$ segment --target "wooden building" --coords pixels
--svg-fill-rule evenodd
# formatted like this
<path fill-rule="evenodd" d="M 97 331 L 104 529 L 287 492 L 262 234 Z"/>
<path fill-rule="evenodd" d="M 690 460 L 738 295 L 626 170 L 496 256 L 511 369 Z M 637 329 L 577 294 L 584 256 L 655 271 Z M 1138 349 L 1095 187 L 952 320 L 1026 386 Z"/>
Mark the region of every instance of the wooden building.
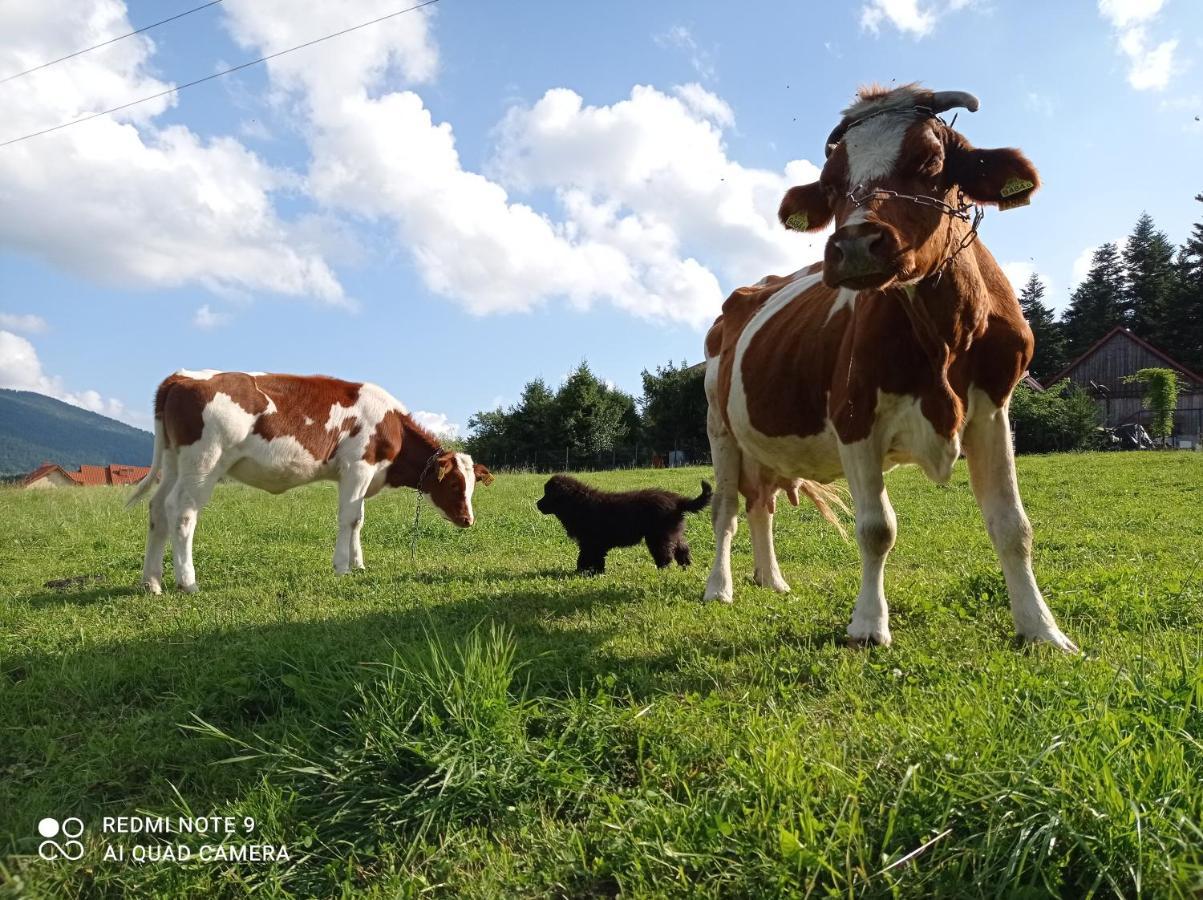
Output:
<path fill-rule="evenodd" d="M 1151 414 L 1143 405 L 1145 385 L 1124 380 L 1144 368 L 1166 368 L 1174 371 L 1178 378 L 1179 396 L 1174 428 L 1175 437 L 1198 443 L 1203 430 L 1203 377 L 1191 371 L 1161 351 L 1122 326 L 1116 326 L 1048 383 L 1055 384 L 1065 379 L 1083 388 L 1098 402 L 1106 425 L 1113 426 L 1133 422 L 1148 426 Z"/>

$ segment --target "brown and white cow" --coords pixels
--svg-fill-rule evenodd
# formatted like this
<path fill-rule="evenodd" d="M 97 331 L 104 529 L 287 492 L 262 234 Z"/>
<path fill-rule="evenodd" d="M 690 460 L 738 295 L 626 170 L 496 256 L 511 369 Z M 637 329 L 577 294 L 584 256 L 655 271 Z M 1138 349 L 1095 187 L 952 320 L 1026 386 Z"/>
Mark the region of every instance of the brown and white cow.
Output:
<path fill-rule="evenodd" d="M 127 505 L 135 504 L 153 485 L 160 472 L 163 478 L 151 501 L 147 543 L 142 582 L 153 594 L 161 593 L 164 549 L 170 535 L 176 585 L 186 593 L 198 590 L 191 548 L 198 517 L 222 475 L 276 494 L 316 480 L 337 480 L 339 487 L 338 534 L 333 560 L 336 573 L 365 568 L 360 540 L 364 501 L 386 486 L 417 488 L 452 523 L 463 528 L 473 524 L 472 494 L 477 481 L 489 485 L 493 475 L 465 454 L 443 450 L 436 437 L 416 423 L 401 403 L 375 384 L 349 382 L 321 376 L 181 370 L 165 379 L 157 390 L 154 408 L 155 445 L 151 472 L 138 486 Z"/>
<path fill-rule="evenodd" d="M 848 632 L 854 642 L 891 643 L 882 571 L 897 531 L 882 472 L 899 463 L 916 463 L 935 481 L 946 482 L 962 449 L 967 457 L 972 487 L 1004 572 L 1017 633 L 1071 651 L 1077 648 L 1062 634 L 1040 593 L 1031 568 L 1031 529 L 1018 493 L 1007 412 L 1009 397 L 1032 356 L 1033 339 L 1009 283 L 969 221 L 974 203 L 1007 207 L 1025 202 L 1040 182 L 1035 168 L 1017 149 L 977 150 L 936 115 L 954 107 L 977 110 L 977 99 L 962 92 L 933 92 L 911 85 L 894 89 L 865 88 L 830 137 L 819 182 L 790 189 L 781 205 L 780 220 L 796 230 L 816 231 L 835 223 L 822 263 L 733 292 L 706 338 L 708 425 L 717 483 L 712 512 L 718 552 L 704 596 L 730 602 L 733 594 L 730 552 L 741 492 L 746 497 L 757 583 L 788 592 L 774 554 L 772 522 L 778 488 L 805 492 L 830 519 L 831 481 L 846 476 L 854 505 L 863 579 Z"/>

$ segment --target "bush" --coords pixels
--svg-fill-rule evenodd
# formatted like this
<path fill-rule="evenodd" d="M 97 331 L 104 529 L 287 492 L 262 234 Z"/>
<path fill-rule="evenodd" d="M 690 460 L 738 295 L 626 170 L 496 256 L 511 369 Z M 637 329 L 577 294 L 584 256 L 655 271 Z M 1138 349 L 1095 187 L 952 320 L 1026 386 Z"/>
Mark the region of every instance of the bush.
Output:
<path fill-rule="evenodd" d="M 1080 388 L 1065 381 L 1042 393 L 1037 393 L 1023 384 L 1017 386 L 1011 399 L 1010 418 L 1017 453 L 1067 452 L 1089 449 L 1094 443 L 1101 417 L 1096 403 Z"/>

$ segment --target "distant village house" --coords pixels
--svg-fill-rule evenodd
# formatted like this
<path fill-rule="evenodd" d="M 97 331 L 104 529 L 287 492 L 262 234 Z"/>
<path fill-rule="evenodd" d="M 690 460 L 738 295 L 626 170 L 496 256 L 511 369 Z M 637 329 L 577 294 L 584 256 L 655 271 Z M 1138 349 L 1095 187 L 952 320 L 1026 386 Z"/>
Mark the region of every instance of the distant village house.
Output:
<path fill-rule="evenodd" d="M 45 462 L 22 480 L 22 487 L 33 489 L 78 486 L 125 485 L 136 484 L 150 472 L 150 467 L 113 464 L 104 466 L 82 465 L 78 471 L 69 471 L 54 463 Z"/>

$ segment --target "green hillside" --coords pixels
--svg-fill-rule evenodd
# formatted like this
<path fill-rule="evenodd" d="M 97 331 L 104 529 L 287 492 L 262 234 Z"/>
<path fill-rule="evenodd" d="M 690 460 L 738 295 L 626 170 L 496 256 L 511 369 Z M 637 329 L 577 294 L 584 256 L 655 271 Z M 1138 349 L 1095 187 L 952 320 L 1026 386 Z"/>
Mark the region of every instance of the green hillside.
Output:
<path fill-rule="evenodd" d="M 44 461 L 52 461 L 71 469 L 84 464 L 101 465 L 111 463 L 150 465 L 154 440 L 150 433 L 115 420 L 34 392 L 0 389 L 0 475 L 11 475 L 31 471 Z"/>

